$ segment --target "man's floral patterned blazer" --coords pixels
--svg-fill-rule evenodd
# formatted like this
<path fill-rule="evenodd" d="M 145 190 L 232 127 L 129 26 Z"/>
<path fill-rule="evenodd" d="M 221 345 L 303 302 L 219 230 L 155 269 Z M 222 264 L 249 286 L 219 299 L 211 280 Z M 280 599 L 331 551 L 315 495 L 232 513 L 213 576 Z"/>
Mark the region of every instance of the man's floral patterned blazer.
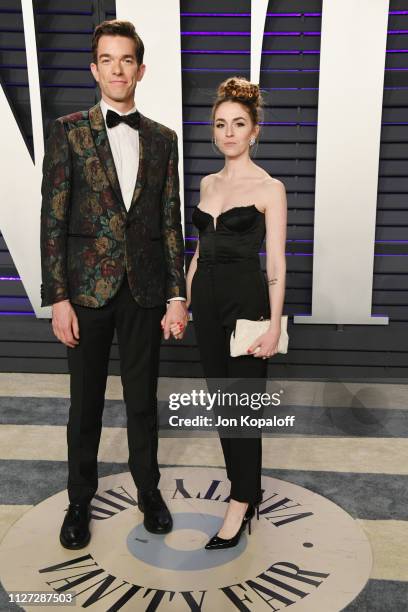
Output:
<path fill-rule="evenodd" d="M 41 289 L 42 305 L 46 306 L 65 299 L 79 305 L 95 308 L 103 306 L 117 293 L 126 270 L 131 292 L 138 304 L 143 307 L 159 306 L 172 297 L 185 297 L 185 282 L 183 269 L 184 253 L 180 211 L 177 137 L 174 131 L 141 115 L 139 134 L 140 155 L 137 179 L 131 205 L 128 212 L 123 201 L 101 109 L 99 103 L 87 111 L 76 112 L 53 121 L 47 143 L 43 166 L 41 230 L 42 285 Z"/>

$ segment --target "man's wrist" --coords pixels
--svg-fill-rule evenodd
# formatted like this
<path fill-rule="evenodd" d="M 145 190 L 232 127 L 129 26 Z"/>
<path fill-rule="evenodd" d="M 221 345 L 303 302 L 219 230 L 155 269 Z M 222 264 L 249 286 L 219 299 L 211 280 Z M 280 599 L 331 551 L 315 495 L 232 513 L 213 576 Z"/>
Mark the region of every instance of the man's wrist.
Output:
<path fill-rule="evenodd" d="M 55 306 L 62 303 L 68 303 L 71 301 L 67 298 L 66 298 L 64 299 L 63 299 L 53 303 L 52 306 Z"/>

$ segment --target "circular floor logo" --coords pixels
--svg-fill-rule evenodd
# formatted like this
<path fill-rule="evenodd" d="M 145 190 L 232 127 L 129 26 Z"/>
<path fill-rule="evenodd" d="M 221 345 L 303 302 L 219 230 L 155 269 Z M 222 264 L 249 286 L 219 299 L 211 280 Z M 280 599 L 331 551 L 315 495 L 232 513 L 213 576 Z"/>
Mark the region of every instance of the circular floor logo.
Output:
<path fill-rule="evenodd" d="M 297 485 L 270 477 L 262 477 L 264 491 L 259 520 L 253 519 L 251 535 L 245 533 L 237 547 L 222 551 L 207 551 L 203 548 L 206 542 L 219 528 L 228 503 L 229 484 L 223 470 L 211 468 L 186 468 L 162 468 L 160 488 L 174 518 L 174 530 L 165 536 L 152 535 L 144 529 L 142 513 L 138 510 L 135 486 L 129 473 L 100 478 L 98 492 L 93 501 L 92 540 L 86 549 L 70 552 L 59 545 L 58 535 L 68 501 L 66 492 L 59 493 L 34 507 L 12 526 L 0 546 L 0 578 L 7 591 L 60 593 L 75 592 L 75 608 L 93 611 L 205 612 L 209 611 L 270 612 L 290 609 L 296 612 L 338 612 L 357 596 L 368 580 L 372 563 L 371 550 L 364 532 L 346 512 L 329 500 Z M 55 606 L 37 606 L 37 610 L 62 610 Z"/>

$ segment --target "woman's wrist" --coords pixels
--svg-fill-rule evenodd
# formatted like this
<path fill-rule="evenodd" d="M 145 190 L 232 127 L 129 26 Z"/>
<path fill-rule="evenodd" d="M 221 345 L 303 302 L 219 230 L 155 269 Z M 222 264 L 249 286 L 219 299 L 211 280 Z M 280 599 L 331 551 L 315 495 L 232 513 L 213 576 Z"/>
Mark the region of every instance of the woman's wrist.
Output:
<path fill-rule="evenodd" d="M 281 324 L 280 319 L 278 320 L 271 320 L 269 328 L 269 331 L 274 332 L 281 329 Z"/>

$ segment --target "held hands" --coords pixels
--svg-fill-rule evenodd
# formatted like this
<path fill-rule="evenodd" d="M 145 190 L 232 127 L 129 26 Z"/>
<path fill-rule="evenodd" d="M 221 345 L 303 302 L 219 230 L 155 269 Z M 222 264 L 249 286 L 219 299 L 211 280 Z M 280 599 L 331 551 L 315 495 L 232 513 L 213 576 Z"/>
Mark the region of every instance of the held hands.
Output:
<path fill-rule="evenodd" d="M 278 352 L 278 344 L 281 331 L 279 327 L 271 327 L 267 332 L 258 337 L 254 343 L 247 350 L 248 354 L 252 354 L 254 357 L 266 359 L 274 355 Z"/>
<path fill-rule="evenodd" d="M 52 326 L 54 334 L 62 343 L 71 348 L 75 348 L 75 346 L 79 344 L 79 326 L 76 314 L 72 306 L 68 300 L 63 300 L 52 305 Z"/>
<path fill-rule="evenodd" d="M 188 322 L 188 313 L 186 303 L 185 301 L 176 300 L 169 302 L 166 313 L 161 320 L 161 324 L 163 331 L 164 338 L 168 340 L 171 333 L 175 339 L 180 340 L 182 339 Z"/>

